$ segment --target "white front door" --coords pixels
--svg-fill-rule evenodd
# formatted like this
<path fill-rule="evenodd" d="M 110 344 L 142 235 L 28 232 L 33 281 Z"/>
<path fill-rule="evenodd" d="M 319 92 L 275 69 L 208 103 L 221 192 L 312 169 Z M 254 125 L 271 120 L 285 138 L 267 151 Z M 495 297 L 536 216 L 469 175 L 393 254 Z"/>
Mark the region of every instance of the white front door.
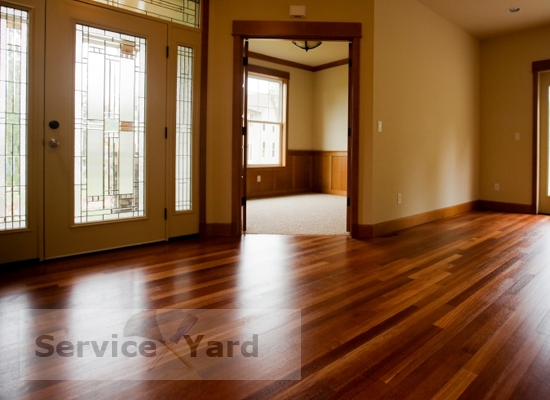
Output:
<path fill-rule="evenodd" d="M 166 50 L 168 34 L 167 24 L 71 0 L 47 1 L 46 17 L 45 108 L 44 199 L 45 259 L 162 240 L 166 239 L 165 214 L 166 173 L 165 150 L 166 71 L 167 65 Z"/>

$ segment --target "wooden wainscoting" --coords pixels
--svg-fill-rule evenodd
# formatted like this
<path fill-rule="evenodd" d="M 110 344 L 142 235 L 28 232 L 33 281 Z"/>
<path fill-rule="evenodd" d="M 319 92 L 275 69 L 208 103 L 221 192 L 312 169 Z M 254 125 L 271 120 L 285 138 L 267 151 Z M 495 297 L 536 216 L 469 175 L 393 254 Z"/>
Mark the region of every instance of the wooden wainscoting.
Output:
<path fill-rule="evenodd" d="M 347 166 L 348 160 L 347 155 L 347 151 L 312 151 L 313 163 L 313 191 L 315 192 L 346 196 L 347 194 Z"/>
<path fill-rule="evenodd" d="M 269 197 L 293 194 L 315 192 L 347 196 L 347 151 L 322 151 L 288 150 L 286 167 L 263 167 L 259 168 L 247 167 L 247 198 Z"/>
<path fill-rule="evenodd" d="M 312 191 L 312 151 L 289 150 L 287 154 L 287 162 L 285 167 L 262 167 L 258 168 L 250 167 L 247 168 L 247 198 L 252 198 L 267 197 L 303 193 L 307 193 Z M 260 180 L 258 183 L 258 176 Z"/>

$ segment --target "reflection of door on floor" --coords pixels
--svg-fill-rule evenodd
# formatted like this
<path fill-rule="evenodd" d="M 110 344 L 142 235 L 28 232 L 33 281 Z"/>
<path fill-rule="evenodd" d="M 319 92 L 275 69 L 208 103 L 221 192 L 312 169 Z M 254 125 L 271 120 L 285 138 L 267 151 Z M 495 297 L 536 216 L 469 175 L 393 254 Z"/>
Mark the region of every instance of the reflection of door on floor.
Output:
<path fill-rule="evenodd" d="M 550 72 L 540 73 L 540 113 L 540 155 L 539 178 L 539 203 L 538 212 L 546 214 L 550 214 L 550 171 L 549 152 L 550 142 L 549 133 L 550 125 L 549 121 L 550 111 Z"/>

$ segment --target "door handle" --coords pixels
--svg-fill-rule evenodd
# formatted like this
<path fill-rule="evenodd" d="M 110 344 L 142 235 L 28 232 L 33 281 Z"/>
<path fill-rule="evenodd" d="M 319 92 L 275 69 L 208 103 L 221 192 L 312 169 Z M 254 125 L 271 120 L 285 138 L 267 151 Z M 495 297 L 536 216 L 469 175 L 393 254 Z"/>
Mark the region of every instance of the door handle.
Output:
<path fill-rule="evenodd" d="M 48 143 L 48 145 L 52 148 L 56 148 L 60 146 L 60 142 L 56 139 L 55 138 L 51 138 Z"/>

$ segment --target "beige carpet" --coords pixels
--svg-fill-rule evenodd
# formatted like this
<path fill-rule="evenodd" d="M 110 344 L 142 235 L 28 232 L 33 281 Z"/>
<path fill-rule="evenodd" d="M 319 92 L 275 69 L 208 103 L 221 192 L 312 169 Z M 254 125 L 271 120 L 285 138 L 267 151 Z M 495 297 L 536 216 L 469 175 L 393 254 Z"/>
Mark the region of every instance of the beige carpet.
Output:
<path fill-rule="evenodd" d="M 247 200 L 247 228 L 246 233 L 261 234 L 306 235 L 346 235 L 346 197 L 333 195 L 312 193 L 313 194 L 295 195 L 264 199 L 257 199 Z"/>

